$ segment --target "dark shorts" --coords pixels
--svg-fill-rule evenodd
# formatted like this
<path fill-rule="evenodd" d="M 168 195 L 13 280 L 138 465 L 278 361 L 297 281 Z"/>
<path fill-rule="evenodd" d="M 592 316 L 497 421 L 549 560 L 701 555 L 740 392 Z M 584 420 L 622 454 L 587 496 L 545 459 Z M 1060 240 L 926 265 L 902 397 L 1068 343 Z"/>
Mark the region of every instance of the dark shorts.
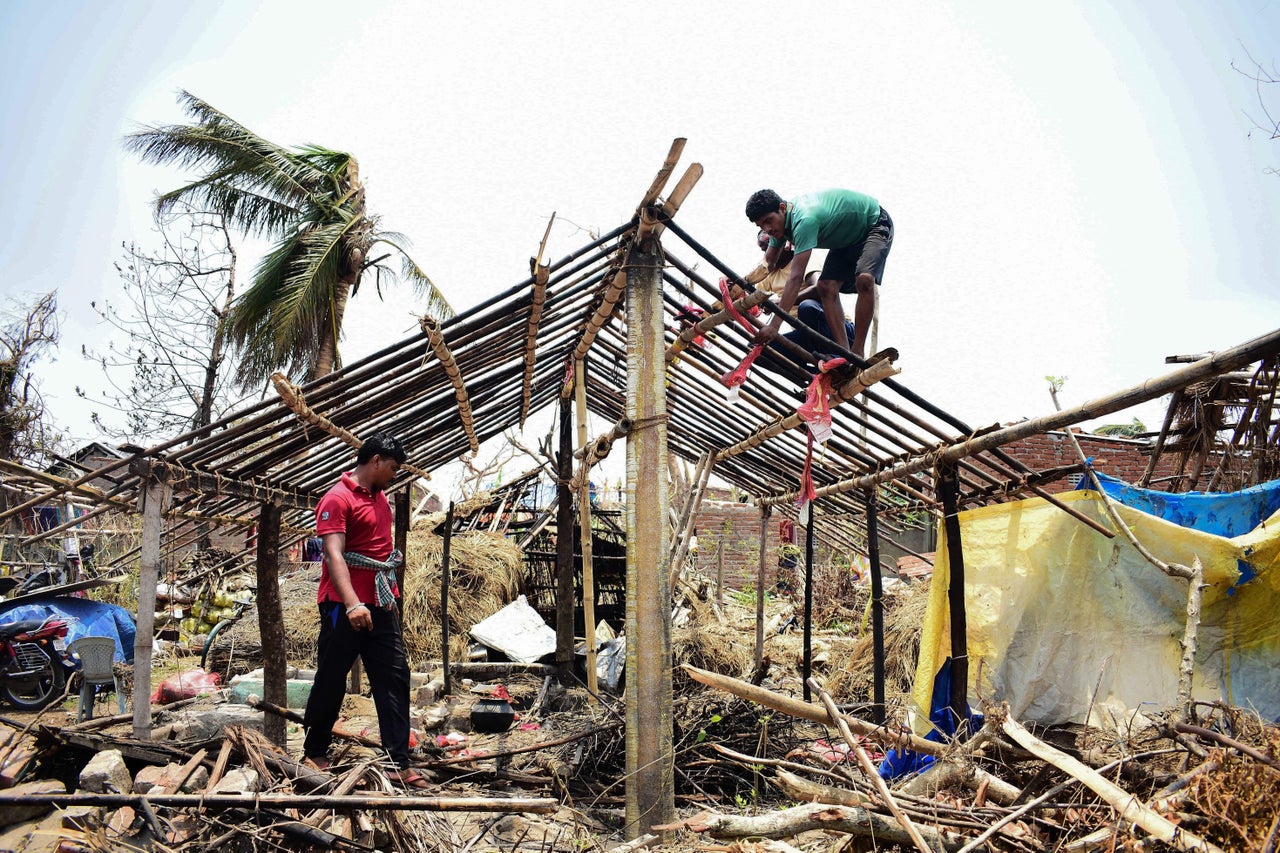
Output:
<path fill-rule="evenodd" d="M 856 291 L 856 277 L 863 273 L 870 273 L 878 284 L 882 284 L 886 261 L 893 242 L 893 222 L 882 206 L 878 219 L 861 243 L 829 250 L 821 274 L 822 280 L 834 280 L 842 282 L 841 293 L 852 293 Z"/>

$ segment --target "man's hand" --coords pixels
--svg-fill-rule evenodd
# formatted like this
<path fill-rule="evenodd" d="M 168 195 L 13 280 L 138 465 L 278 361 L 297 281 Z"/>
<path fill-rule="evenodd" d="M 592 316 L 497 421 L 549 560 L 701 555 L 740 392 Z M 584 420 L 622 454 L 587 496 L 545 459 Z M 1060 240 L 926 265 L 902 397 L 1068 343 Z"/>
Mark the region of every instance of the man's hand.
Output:
<path fill-rule="evenodd" d="M 354 630 L 372 630 L 372 616 L 368 606 L 362 603 L 358 603 L 347 607 L 347 616 L 349 623 Z"/>
<path fill-rule="evenodd" d="M 752 339 L 752 344 L 755 345 L 767 346 L 775 341 L 779 333 L 779 326 L 771 323 L 762 328 Z"/>

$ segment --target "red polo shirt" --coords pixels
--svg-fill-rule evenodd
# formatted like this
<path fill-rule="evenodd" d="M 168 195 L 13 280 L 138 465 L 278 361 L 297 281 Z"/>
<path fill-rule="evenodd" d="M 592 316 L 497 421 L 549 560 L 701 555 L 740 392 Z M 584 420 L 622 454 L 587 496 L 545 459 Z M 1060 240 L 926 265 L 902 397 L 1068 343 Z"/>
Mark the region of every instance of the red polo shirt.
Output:
<path fill-rule="evenodd" d="M 393 515 L 384 492 L 373 494 L 357 482 L 349 472 L 343 474 L 339 483 L 330 489 L 320 501 L 316 510 L 316 533 L 321 536 L 332 533 L 346 533 L 345 551 L 359 553 L 378 560 L 387 560 L 394 547 L 392 532 Z M 354 593 L 366 604 L 374 604 L 377 600 L 374 583 L 375 572 L 358 568 L 349 568 Z M 322 563 L 322 571 L 318 589 L 318 602 L 343 600 L 330 579 L 327 557 Z M 397 596 L 399 592 L 393 581 L 393 591 Z"/>

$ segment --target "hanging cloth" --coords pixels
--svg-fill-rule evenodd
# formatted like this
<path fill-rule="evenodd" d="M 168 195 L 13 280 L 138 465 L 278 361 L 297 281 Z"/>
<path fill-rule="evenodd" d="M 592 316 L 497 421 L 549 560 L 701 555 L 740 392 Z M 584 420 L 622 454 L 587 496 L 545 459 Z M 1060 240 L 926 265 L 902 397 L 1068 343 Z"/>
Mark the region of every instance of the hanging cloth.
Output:
<path fill-rule="evenodd" d="M 720 381 L 726 386 L 731 389 L 739 387 L 746 383 L 750 369 L 755 360 L 761 355 L 764 349 L 764 345 L 754 345 L 736 369 L 721 376 Z"/>

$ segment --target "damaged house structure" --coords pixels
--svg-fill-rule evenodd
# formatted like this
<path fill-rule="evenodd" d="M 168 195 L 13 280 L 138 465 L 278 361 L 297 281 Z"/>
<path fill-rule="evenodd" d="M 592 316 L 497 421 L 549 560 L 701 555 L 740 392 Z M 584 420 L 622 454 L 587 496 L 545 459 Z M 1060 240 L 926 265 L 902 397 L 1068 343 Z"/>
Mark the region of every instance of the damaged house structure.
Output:
<path fill-rule="evenodd" d="M 816 353 L 781 339 L 741 383 L 757 312 L 772 312 L 767 271 L 735 272 L 679 225 L 678 211 L 703 174 L 697 163 L 675 176 L 684 140 L 677 140 L 628 220 L 557 261 L 542 258 L 545 236 L 525 280 L 445 322 L 423 316 L 420 332 L 299 388 L 277 374 L 275 395 L 206 427 L 41 488 L 5 515 L 74 495 L 83 502 L 135 508 L 142 518 L 140 593 L 133 675 L 132 739 L 147 743 L 153 735 L 151 659 L 160 548 L 197 541 L 210 527 L 256 528 L 255 555 L 265 703 L 288 707 L 286 646 L 278 576 L 282 551 L 314 529 L 314 505 L 370 432 L 387 429 L 403 441 L 409 460 L 388 492 L 395 510 L 397 547 L 406 547 L 414 482 L 547 408 L 556 410 L 556 499 L 546 513 L 516 513 L 521 480 L 468 524 L 513 535 L 539 565 L 538 595 L 554 607 L 554 671 L 571 683 L 576 636 L 586 634 L 589 684 L 595 691 L 597 601 L 621 622 L 627 643 L 623 727 L 625 811 L 621 834 L 641 845 L 671 841 L 677 829 L 781 837 L 824 826 L 918 849 L 1049 849 L 1097 831 L 1041 822 L 1016 838 L 1007 830 L 1058 773 L 1093 790 L 1110 839 L 1131 829 L 1181 849 L 1221 849 L 1163 815 L 1147 796 L 1131 798 L 1092 767 L 1031 735 L 1020 723 L 1122 726 L 1137 713 L 1169 712 L 1169 731 L 1182 742 L 1194 738 L 1197 702 L 1251 708 L 1266 722 L 1280 717 L 1280 530 L 1275 393 L 1280 367 L 1280 330 L 1179 365 L 1157 378 L 1073 407 L 1007 426 L 969 425 L 910 390 L 891 349 L 821 370 Z M 690 818 L 676 811 L 681 776 L 673 716 L 673 684 L 689 679 L 849 736 L 849 766 L 860 781 L 838 803 L 829 792 L 787 795 L 817 804 L 775 814 L 773 829 L 719 812 Z M 812 572 L 814 539 L 863 557 L 870 567 L 869 616 L 875 688 L 856 717 L 813 678 L 811 582 L 804 585 L 799 623 L 804 639 L 795 697 L 765 688 L 765 531 L 785 516 L 801 529 L 799 566 Z M 712 475 L 750 498 L 761 525 L 754 650 L 748 672 L 712 673 L 672 660 L 672 603 L 691 586 L 682 571 L 702 498 Z M 923 624 L 909 721 L 886 701 L 883 574 L 880 532 L 921 513 L 938 521 L 937 559 Z M 1071 426 L 1166 395 L 1174 399 L 1140 487 L 1205 488 L 1203 499 L 1128 488 L 1075 456 L 1050 468 L 1033 468 L 1008 450 L 1015 442 L 1052 433 L 1074 442 Z M 970 769 L 955 785 L 980 802 L 928 812 L 921 791 L 893 792 L 864 758 L 870 743 Z M 626 453 L 625 509 L 595 522 L 587 492 L 591 466 L 610 454 Z M 1039 760 L 1044 776 L 1010 785 L 988 764 L 984 742 L 1008 760 Z M 694 467 L 684 492 L 670 489 L 672 456 Z M 1151 482 L 1161 457 L 1180 460 L 1176 482 Z M 270 808 L 317 807 L 315 801 L 274 794 Z M 607 600 L 600 597 L 592 544 L 609 575 Z M 267 740 L 284 743 L 284 718 L 267 717 Z M 1230 511 L 1240 526 L 1207 528 L 1198 522 Z M 604 435 L 586 435 L 587 411 L 613 426 Z M 1226 510 L 1226 490 L 1247 495 L 1251 508 Z M 1052 493 L 1047 486 L 1082 475 L 1082 490 Z M 797 412 L 795 389 L 807 387 L 812 405 Z M 191 808 L 173 793 L 153 805 Z M 726 383 L 739 400 L 726 417 Z M 1277 773 L 1274 752 L 1258 764 Z M 415 808 L 398 795 L 387 808 Z"/>

